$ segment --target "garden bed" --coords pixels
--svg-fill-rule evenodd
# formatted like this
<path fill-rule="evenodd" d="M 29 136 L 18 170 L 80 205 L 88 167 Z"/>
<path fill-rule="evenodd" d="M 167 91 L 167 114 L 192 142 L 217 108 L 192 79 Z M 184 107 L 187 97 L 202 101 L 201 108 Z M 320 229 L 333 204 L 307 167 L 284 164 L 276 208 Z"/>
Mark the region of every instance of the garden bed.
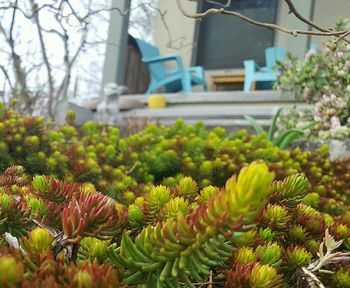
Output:
<path fill-rule="evenodd" d="M 89 122 L 78 129 L 74 125 L 74 113 L 67 114 L 67 124 L 55 129 L 41 118 L 25 117 L 2 107 L 0 115 L 0 287 L 267 287 L 306 287 L 318 281 L 327 287 L 346 287 L 350 281 L 348 254 L 350 247 L 350 230 L 349 197 L 350 169 L 347 161 L 330 161 L 327 146 L 322 145 L 314 151 L 282 150 L 266 140 L 266 135 L 249 135 L 243 130 L 229 137 L 223 128 L 207 131 L 201 123 L 186 126 L 180 119 L 174 126 L 162 127 L 150 126 L 137 134 L 122 139 L 118 129 Z M 333 274 L 322 274 L 323 269 L 331 270 Z"/>
<path fill-rule="evenodd" d="M 350 156 L 350 140 L 326 140 L 322 141 L 318 140 L 320 141 L 299 141 L 295 142 L 290 146 L 294 148 L 298 147 L 305 151 L 315 151 L 320 147 L 326 144 L 329 148 L 329 154 L 330 160 L 344 160 L 349 158 Z"/>

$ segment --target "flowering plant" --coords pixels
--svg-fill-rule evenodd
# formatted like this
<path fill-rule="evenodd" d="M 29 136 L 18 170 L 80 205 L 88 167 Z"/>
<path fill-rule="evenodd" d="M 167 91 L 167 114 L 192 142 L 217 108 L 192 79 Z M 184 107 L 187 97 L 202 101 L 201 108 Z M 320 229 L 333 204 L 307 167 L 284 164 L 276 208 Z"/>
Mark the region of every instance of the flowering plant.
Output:
<path fill-rule="evenodd" d="M 304 111 L 298 116 L 299 120 L 292 126 L 286 124 L 287 120 L 281 119 L 285 123 L 280 123 L 283 129 L 296 127 L 300 121 L 305 121 L 306 118 L 319 124 L 312 127 L 309 132 L 309 137 L 313 138 L 330 139 L 344 139 L 350 135 L 350 115 L 349 111 L 350 97 L 350 73 L 348 73 L 350 66 L 350 45 L 344 42 L 340 42 L 335 46 L 334 41 L 328 41 L 324 48 L 319 51 L 312 49 L 307 53 L 304 60 L 300 60 L 292 55 L 288 55 L 287 60 L 283 63 L 279 63 L 277 68 L 281 72 L 275 87 L 279 90 L 293 92 L 297 98 L 305 100 L 308 104 L 314 104 L 312 108 Z M 350 24 L 350 19 L 340 21 L 337 25 L 336 29 L 342 29 L 349 28 Z M 296 113 L 295 108 L 288 116 L 293 117 Z"/>

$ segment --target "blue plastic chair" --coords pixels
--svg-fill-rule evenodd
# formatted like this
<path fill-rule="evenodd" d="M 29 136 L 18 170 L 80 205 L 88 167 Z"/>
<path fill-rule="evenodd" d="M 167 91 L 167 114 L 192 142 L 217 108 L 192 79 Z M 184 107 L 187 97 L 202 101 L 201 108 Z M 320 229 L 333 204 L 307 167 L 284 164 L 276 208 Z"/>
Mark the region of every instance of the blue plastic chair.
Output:
<path fill-rule="evenodd" d="M 278 74 L 274 67 L 277 61 L 284 61 L 286 52 L 284 48 L 278 47 L 270 47 L 265 50 L 266 63 L 266 67 L 261 67 L 253 60 L 244 60 L 245 73 L 244 92 L 249 92 L 252 88 L 252 84 L 255 82 L 271 82 L 277 79 Z"/>
<path fill-rule="evenodd" d="M 200 66 L 185 68 L 179 55 L 171 55 L 161 56 L 158 48 L 139 39 L 135 38 L 137 44 L 142 55 L 142 61 L 148 64 L 151 78 L 151 82 L 145 94 L 150 94 L 154 92 L 159 88 L 164 87 L 166 93 L 175 93 L 181 91 L 188 93 L 192 92 L 192 86 L 197 85 L 202 85 L 204 90 L 207 91 L 208 87 L 205 78 L 204 68 Z M 177 69 L 167 69 L 164 63 L 168 61 L 175 61 L 177 65 Z"/>
<path fill-rule="evenodd" d="M 315 50 L 313 51 L 318 52 L 318 45 L 316 44 L 310 44 L 310 46 L 309 50 Z"/>

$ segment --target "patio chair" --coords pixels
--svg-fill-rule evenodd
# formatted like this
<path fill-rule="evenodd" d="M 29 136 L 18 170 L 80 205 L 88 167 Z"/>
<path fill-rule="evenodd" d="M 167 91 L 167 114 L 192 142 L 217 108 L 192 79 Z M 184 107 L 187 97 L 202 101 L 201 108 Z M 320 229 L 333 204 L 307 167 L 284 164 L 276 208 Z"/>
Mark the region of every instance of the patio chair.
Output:
<path fill-rule="evenodd" d="M 245 60 L 244 63 L 245 71 L 244 92 L 249 92 L 252 88 L 252 84 L 255 82 L 271 82 L 276 80 L 278 74 L 274 67 L 277 61 L 284 61 L 285 57 L 285 49 L 280 47 L 270 47 L 265 50 L 266 63 L 266 67 L 261 67 L 253 60 Z"/>
<path fill-rule="evenodd" d="M 179 55 L 169 55 L 161 56 L 158 48 L 139 39 L 135 39 L 140 51 L 142 55 L 142 61 L 148 64 L 150 74 L 151 78 L 151 82 L 145 94 L 150 94 L 154 92 L 159 88 L 164 87 L 166 93 L 175 93 L 181 91 L 188 93 L 192 92 L 192 86 L 197 85 L 202 85 L 204 90 L 207 91 L 208 87 L 206 81 L 205 82 L 204 68 L 200 66 L 185 68 L 181 58 Z M 164 63 L 169 61 L 175 61 L 177 65 L 177 69 L 167 69 Z"/>

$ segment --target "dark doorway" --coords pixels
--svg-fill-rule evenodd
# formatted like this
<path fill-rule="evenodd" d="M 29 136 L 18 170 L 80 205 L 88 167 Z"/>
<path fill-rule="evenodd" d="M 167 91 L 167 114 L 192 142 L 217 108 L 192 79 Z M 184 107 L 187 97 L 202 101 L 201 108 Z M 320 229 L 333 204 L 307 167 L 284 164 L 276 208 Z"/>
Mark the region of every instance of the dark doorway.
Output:
<path fill-rule="evenodd" d="M 201 65 L 208 69 L 242 68 L 244 59 L 253 59 L 262 66 L 265 62 L 265 57 L 264 52 L 267 47 L 273 46 L 274 40 L 274 31 L 262 27 L 258 27 L 243 21 L 237 17 L 222 15 L 209 15 L 197 24 L 197 42 L 194 61 L 196 65 Z M 271 23 L 276 23 L 278 0 L 233 0 L 228 10 L 233 10 L 247 16 L 259 21 Z M 209 3 L 206 1 L 200 1 L 199 10 L 204 11 L 210 8 L 219 8 L 214 4 Z M 228 2 L 223 0 L 221 2 Z"/>

